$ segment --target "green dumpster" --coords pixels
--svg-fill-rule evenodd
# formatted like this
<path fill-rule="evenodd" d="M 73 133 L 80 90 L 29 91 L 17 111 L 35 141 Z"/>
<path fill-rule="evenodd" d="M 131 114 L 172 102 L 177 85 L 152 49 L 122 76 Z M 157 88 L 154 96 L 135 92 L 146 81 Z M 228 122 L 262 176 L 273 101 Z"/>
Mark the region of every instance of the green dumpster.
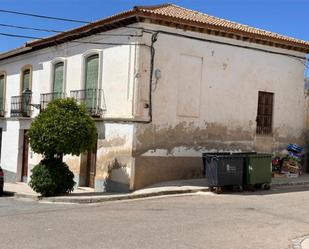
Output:
<path fill-rule="evenodd" d="M 271 163 L 272 155 L 268 154 L 248 154 L 244 156 L 244 177 L 243 182 L 245 187 L 249 187 L 252 191 L 253 190 L 257 187 L 261 187 L 267 190 L 270 189 L 270 186 L 272 174 L 272 167 Z"/>

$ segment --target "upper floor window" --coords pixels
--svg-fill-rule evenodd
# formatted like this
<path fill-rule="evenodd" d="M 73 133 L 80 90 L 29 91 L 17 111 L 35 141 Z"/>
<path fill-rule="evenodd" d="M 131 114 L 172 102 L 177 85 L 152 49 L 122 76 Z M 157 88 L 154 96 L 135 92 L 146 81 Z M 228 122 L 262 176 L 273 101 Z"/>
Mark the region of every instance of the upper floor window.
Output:
<path fill-rule="evenodd" d="M 5 95 L 5 88 L 6 76 L 3 72 L 1 75 L 0 73 L 0 116 L 3 116 L 4 115 L 4 111 Z"/>
<path fill-rule="evenodd" d="M 98 88 L 99 74 L 99 56 L 97 53 L 86 58 L 85 64 L 85 89 L 94 89 Z"/>
<path fill-rule="evenodd" d="M 31 87 L 32 83 L 32 70 L 30 66 L 27 66 L 23 68 L 21 72 L 21 93 L 22 93 L 27 89 L 31 90 L 32 86 Z"/>
<path fill-rule="evenodd" d="M 272 134 L 272 130 L 273 110 L 273 98 L 274 94 L 270 92 L 265 92 L 259 91 L 258 97 L 258 101 L 257 120 L 256 118 L 257 126 L 257 131 L 256 129 L 257 134 L 266 135 L 270 135 Z"/>
<path fill-rule="evenodd" d="M 55 93 L 60 93 L 64 91 L 64 62 L 58 62 L 53 65 L 53 74 L 52 91 Z"/>

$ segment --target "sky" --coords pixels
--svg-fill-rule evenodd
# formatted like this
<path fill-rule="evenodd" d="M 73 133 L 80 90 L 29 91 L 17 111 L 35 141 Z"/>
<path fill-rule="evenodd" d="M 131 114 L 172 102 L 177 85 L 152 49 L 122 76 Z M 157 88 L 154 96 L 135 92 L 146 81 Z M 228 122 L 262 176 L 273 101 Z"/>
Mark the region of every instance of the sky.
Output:
<path fill-rule="evenodd" d="M 0 0 L 0 9 L 18 11 L 58 17 L 89 21 L 100 19 L 131 8 L 136 5 L 150 5 L 169 2 L 181 6 L 226 19 L 275 32 L 282 34 L 309 41 L 309 0 L 164 0 L 78 0 Z M 9 24 L 48 29 L 64 30 L 80 26 L 81 24 L 58 21 L 47 20 L 30 17 L 21 16 L 0 12 L 0 24 Z M 0 53 L 22 45 L 28 39 L 7 37 L 0 35 Z M 52 34 L 43 32 L 24 30 L 2 27 L 0 25 L 0 33 L 6 33 L 39 37 L 43 37 Z"/>
<path fill-rule="evenodd" d="M 285 35 L 309 41 L 309 0 L 164 0 L 79 0 L 0 0 L 0 10 L 8 10 L 73 19 L 89 21 L 94 21 L 131 8 L 137 5 L 151 5 L 163 3 L 171 3 L 218 17 L 279 33 Z M 65 30 L 79 26 L 82 24 L 51 20 L 47 20 L 5 13 L 0 12 L 0 24 L 6 24 L 58 30 Z M 29 39 L 8 37 L 0 35 L 0 53 L 22 45 Z M 15 29 L 0 26 L 0 33 L 5 33 L 39 37 L 50 36 L 52 33 Z"/>

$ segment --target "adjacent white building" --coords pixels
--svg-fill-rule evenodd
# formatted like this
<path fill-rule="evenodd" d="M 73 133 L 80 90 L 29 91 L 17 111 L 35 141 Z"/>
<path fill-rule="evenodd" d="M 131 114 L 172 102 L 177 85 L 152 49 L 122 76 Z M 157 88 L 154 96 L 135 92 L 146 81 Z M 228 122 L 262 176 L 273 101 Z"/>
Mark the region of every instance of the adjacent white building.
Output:
<path fill-rule="evenodd" d="M 279 153 L 289 143 L 305 144 L 307 106 L 304 89 L 304 62 L 309 49 L 309 43 L 224 20 L 173 5 L 168 4 L 148 7 L 139 7 L 54 36 L 29 42 L 25 46 L 0 55 L 0 92 L 3 97 L 0 125 L 2 130 L 1 165 L 6 171 L 6 180 L 27 181 L 32 167 L 39 162 L 40 156 L 33 153 L 27 144 L 26 132 L 35 116 L 54 98 L 73 97 L 80 102 L 85 102 L 90 115 L 95 119 L 98 132 L 97 149 L 75 158 L 69 155 L 64 158 L 76 176 L 77 185 L 94 187 L 98 191 L 127 191 L 144 187 L 159 181 L 197 177 L 201 176 L 201 153 L 205 151 L 253 151 Z M 29 89 L 32 94 L 24 94 Z"/>

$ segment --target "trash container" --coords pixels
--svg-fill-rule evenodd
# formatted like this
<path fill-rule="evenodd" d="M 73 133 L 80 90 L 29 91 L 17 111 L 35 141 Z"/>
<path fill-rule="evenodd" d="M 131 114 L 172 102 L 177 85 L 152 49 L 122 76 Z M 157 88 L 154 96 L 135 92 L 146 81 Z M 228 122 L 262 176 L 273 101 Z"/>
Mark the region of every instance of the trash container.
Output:
<path fill-rule="evenodd" d="M 205 152 L 207 153 L 202 153 L 203 166 L 202 171 L 202 173 L 205 177 L 206 175 L 206 157 L 218 155 L 231 155 L 231 153 L 229 152 Z"/>
<path fill-rule="evenodd" d="M 249 187 L 252 191 L 253 190 L 258 186 L 260 186 L 267 190 L 270 189 L 271 178 L 272 172 L 272 155 L 268 154 L 246 154 L 248 155 L 244 155 L 244 177 L 243 182 L 245 187 Z"/>
<path fill-rule="evenodd" d="M 242 190 L 243 180 L 243 173 L 244 157 L 239 155 L 220 155 L 216 154 L 212 155 L 207 153 L 204 158 L 206 173 L 208 184 L 211 190 L 215 190 L 216 193 L 220 193 L 222 191 L 222 187 L 228 186 L 232 186 L 236 188 L 240 191 Z"/>

